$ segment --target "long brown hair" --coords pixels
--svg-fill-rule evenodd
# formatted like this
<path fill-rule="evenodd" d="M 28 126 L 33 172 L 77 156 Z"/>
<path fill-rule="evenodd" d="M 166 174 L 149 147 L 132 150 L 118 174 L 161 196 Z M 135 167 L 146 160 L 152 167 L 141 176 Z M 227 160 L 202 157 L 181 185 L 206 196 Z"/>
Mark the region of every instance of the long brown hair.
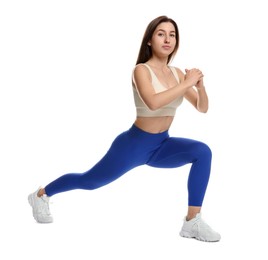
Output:
<path fill-rule="evenodd" d="M 166 22 L 170 22 L 174 25 L 175 29 L 176 39 L 176 45 L 173 52 L 169 55 L 167 62 L 168 64 L 175 55 L 178 49 L 179 45 L 179 32 L 178 27 L 175 21 L 172 19 L 166 16 L 159 16 L 150 22 L 147 27 L 144 34 L 142 42 L 140 48 L 138 57 L 136 63 L 136 65 L 140 63 L 144 63 L 148 61 L 152 56 L 152 53 L 151 46 L 148 45 L 148 43 L 151 39 L 155 30 L 160 23 Z"/>

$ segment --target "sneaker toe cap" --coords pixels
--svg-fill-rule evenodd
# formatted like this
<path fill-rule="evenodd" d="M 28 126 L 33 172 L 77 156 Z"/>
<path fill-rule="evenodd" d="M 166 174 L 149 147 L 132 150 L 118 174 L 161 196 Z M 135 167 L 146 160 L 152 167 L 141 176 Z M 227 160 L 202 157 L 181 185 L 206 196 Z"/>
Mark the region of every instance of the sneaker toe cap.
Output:
<path fill-rule="evenodd" d="M 220 234 L 216 232 L 210 232 L 212 233 L 207 233 L 206 236 L 200 237 L 200 240 L 210 242 L 216 242 L 220 240 L 221 238 Z"/>

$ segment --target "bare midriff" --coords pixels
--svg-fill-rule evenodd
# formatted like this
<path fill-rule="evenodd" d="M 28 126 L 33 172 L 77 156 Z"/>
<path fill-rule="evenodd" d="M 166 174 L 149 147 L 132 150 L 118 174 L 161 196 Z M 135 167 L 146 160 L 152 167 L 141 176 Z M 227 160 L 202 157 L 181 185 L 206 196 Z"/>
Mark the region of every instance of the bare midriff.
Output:
<path fill-rule="evenodd" d="M 170 127 L 173 121 L 174 117 L 172 116 L 163 116 L 161 117 L 137 117 L 134 124 L 139 128 L 143 130 L 144 131 L 151 133 L 161 133 L 168 130 Z"/>

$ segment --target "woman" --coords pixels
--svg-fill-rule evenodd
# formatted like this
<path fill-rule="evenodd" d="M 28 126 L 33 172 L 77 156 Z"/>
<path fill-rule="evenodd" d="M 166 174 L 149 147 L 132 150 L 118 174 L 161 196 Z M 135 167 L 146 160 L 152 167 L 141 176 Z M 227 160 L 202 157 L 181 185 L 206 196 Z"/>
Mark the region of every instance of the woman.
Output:
<path fill-rule="evenodd" d="M 179 48 L 179 31 L 175 21 L 165 16 L 160 16 L 150 22 L 145 32 L 135 67 L 133 71 L 133 91 L 137 114 L 136 120 L 130 129 L 118 135 L 105 155 L 97 164 L 85 173 L 72 173 L 63 175 L 43 188 L 38 189 L 27 197 L 33 210 L 33 215 L 37 222 L 44 223 L 49 223 L 53 221 L 49 208 L 49 198 L 58 193 L 76 189 L 83 189 L 92 190 L 110 183 L 135 167 L 146 164 L 153 167 L 166 168 L 180 167 L 186 164 L 192 164 L 188 179 L 188 211 L 181 230 L 180 235 L 184 237 L 193 238 L 204 241 L 220 241 L 220 235 L 209 227 L 201 218 L 201 209 L 210 175 L 212 153 L 210 148 L 202 142 L 184 138 L 170 137 L 168 131 L 173 121 L 177 107 L 181 104 L 184 98 L 190 102 L 199 112 L 205 113 L 208 109 L 208 97 L 203 82 L 203 73 L 198 69 L 185 70 L 185 74 L 179 69 L 168 65 Z"/>

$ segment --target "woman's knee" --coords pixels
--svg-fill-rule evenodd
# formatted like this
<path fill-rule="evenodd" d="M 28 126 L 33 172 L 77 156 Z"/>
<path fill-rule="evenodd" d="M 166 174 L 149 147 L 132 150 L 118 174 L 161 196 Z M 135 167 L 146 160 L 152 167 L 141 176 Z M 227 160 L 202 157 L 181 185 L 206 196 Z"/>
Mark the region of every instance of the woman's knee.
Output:
<path fill-rule="evenodd" d="M 205 143 L 201 142 L 198 142 L 196 148 L 196 150 L 200 156 L 207 157 L 205 158 L 211 159 L 212 157 L 212 151 L 209 146 Z"/>
<path fill-rule="evenodd" d="M 101 178 L 100 179 L 101 173 L 100 176 L 99 176 L 92 174 L 85 172 L 87 173 L 82 174 L 79 180 L 79 184 L 80 188 L 88 190 L 94 190 L 99 188 L 105 185 L 107 181 L 105 182 L 106 181 Z"/>

